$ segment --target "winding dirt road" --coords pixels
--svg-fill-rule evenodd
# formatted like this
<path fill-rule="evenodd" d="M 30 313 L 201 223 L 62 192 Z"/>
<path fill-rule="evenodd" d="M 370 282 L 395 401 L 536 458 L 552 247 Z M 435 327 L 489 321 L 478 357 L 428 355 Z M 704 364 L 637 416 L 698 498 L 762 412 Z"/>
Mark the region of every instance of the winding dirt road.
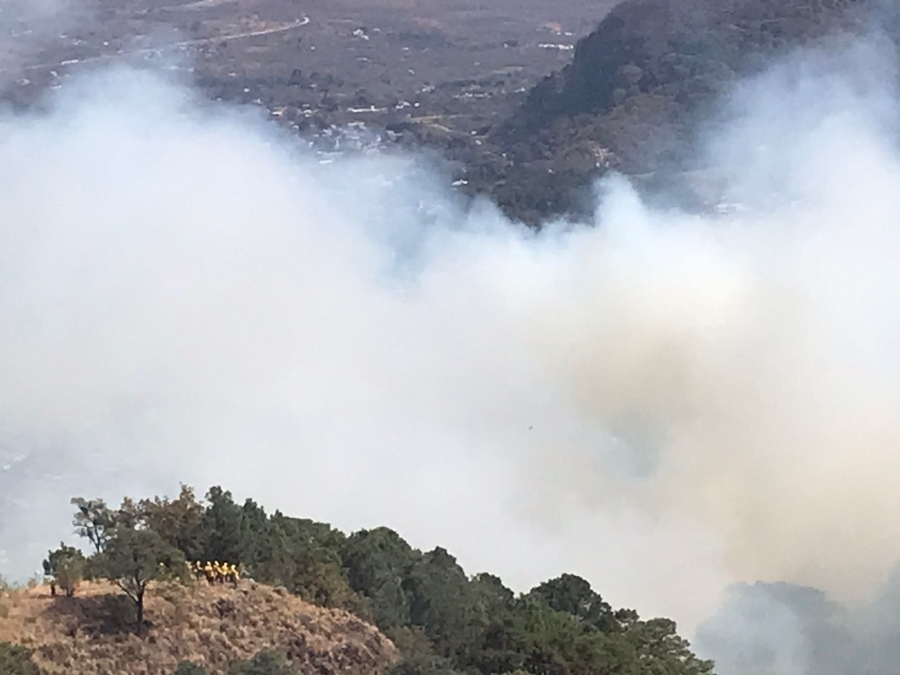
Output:
<path fill-rule="evenodd" d="M 310 18 L 304 15 L 302 18 L 289 24 L 272 28 L 182 41 L 130 51 L 121 51 L 114 54 L 105 54 L 77 59 L 71 59 L 58 62 L 36 64 L 14 69 L 0 68 L 0 72 L 23 72 L 49 69 L 107 61 L 123 58 L 163 52 L 178 49 L 204 45 L 216 42 L 237 40 L 272 35 L 297 29 L 310 24 Z"/>

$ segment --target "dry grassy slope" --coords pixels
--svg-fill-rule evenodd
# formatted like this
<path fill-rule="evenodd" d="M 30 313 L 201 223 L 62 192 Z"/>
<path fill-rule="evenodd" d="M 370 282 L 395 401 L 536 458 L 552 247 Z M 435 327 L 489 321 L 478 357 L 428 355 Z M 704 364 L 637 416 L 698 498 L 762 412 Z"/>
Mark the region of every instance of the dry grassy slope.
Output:
<path fill-rule="evenodd" d="M 4 611 L 0 612 L 0 640 L 22 644 L 35 650 L 35 659 L 47 675 L 170 675 L 180 661 L 188 660 L 203 664 L 211 674 L 225 673 L 231 660 L 249 658 L 262 649 L 280 647 L 300 665 L 300 672 L 309 675 L 380 675 L 398 658 L 394 645 L 377 629 L 346 612 L 320 608 L 267 586 L 243 580 L 239 588 L 210 586 L 203 582 L 190 586 L 167 584 L 154 587 L 147 601 L 146 618 L 151 626 L 145 639 L 134 636 L 115 621 L 116 609 L 126 608 L 113 586 L 98 584 L 84 585 L 75 598 L 51 598 L 47 587 L 15 591 L 3 599 Z"/>

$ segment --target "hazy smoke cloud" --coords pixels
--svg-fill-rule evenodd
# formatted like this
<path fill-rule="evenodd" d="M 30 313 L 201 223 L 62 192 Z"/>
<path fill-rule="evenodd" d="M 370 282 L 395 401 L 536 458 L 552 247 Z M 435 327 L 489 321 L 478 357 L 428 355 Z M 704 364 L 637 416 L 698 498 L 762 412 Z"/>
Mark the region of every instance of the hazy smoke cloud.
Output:
<path fill-rule="evenodd" d="M 72 4 L 69 0 L 1 0 L 0 5 L 0 17 L 6 22 L 20 21 L 26 23 L 36 22 L 39 28 L 46 25 L 47 20 L 57 16 L 71 8 Z M 35 26 L 27 26 L 33 30 Z"/>
<path fill-rule="evenodd" d="M 178 479 L 204 488 L 215 482 L 290 513 L 327 520 L 347 530 L 387 523 L 421 547 L 442 543 L 472 572 L 489 568 L 520 588 L 565 570 L 583 574 L 614 603 L 675 617 L 689 626 L 712 614 L 729 582 L 765 580 L 813 585 L 842 600 L 862 600 L 877 589 L 900 556 L 900 522 L 893 508 L 900 486 L 900 229 L 900 159 L 891 127 L 897 122 L 891 58 L 877 45 L 844 45 L 835 59 L 808 53 L 737 91 L 708 153 L 747 210 L 716 218 L 649 209 L 623 180 L 606 181 L 594 227 L 549 225 L 538 235 L 508 222 L 486 203 L 467 212 L 415 158 L 349 158 L 324 166 L 250 114 L 206 109 L 189 92 L 142 72 L 104 72 L 57 93 L 50 116 L 6 118 L 0 132 L 0 540 L 9 574 L 36 570 L 47 546 L 69 535 L 69 497 L 176 492 Z M 728 621 L 751 620 L 764 599 L 728 599 Z M 763 631 L 804 621 L 789 605 Z M 795 649 L 775 655 L 806 672 L 801 638 Z M 731 640 L 722 620 L 706 640 L 712 651 Z"/>
<path fill-rule="evenodd" d="M 716 659 L 718 672 L 725 674 L 780 675 L 843 675 L 862 672 L 868 675 L 890 675 L 896 671 L 900 648 L 900 579 L 894 574 L 873 601 L 851 610 L 831 601 L 821 592 L 810 588 L 781 584 L 740 585 L 732 589 L 724 606 L 715 616 L 701 626 L 697 634 L 696 647 Z"/>

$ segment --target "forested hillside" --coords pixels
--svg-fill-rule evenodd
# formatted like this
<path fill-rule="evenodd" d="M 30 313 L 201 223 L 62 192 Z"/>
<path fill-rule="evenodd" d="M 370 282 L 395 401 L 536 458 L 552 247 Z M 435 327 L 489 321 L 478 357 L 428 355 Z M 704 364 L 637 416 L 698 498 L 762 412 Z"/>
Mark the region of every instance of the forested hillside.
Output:
<path fill-rule="evenodd" d="M 546 212 L 578 211 L 586 206 L 580 191 L 610 168 L 629 174 L 643 174 L 662 169 L 684 168 L 691 158 L 698 132 L 722 96 L 743 77 L 760 72 L 798 48 L 845 36 L 882 34 L 896 41 L 900 5 L 880 0 L 627 0 L 611 10 L 592 33 L 578 41 L 571 64 L 540 81 L 514 116 L 494 130 L 491 141 L 504 151 L 505 165 L 485 168 L 478 182 L 519 217 L 535 222 Z"/>
<path fill-rule="evenodd" d="M 468 576 L 449 552 L 441 548 L 425 552 L 414 549 L 395 532 L 385 527 L 345 534 L 327 524 L 268 512 L 251 498 L 237 504 L 230 493 L 218 487 L 211 488 L 202 502 L 185 486 L 177 498 L 126 499 L 118 510 L 110 508 L 101 500 L 74 499 L 76 528 L 91 555 L 64 544 L 49 554 L 43 566 L 57 598 L 48 605 L 78 601 L 86 579 L 102 580 L 120 589 L 122 602 L 109 602 L 118 612 L 112 621 L 141 641 L 160 641 L 159 610 L 151 602 L 160 589 L 206 586 L 201 569 L 240 570 L 241 580 L 231 579 L 233 586 L 268 584 L 316 605 L 351 612 L 364 621 L 373 622 L 398 647 L 401 658 L 394 667 L 394 675 L 530 673 L 534 675 L 700 675 L 712 673 L 712 664 L 696 658 L 670 619 L 642 620 L 633 610 L 612 608 L 585 580 L 567 573 L 518 595 L 489 573 Z M 308 673 L 301 648 L 286 652 L 274 643 L 251 671 L 246 661 L 231 665 L 229 673 Z M 54 664 L 54 649 L 33 640 L 34 657 L 9 643 L 0 652 L 19 663 L 8 672 L 20 675 L 37 672 L 34 663 Z M 177 673 L 227 672 L 221 662 L 212 666 L 183 663 Z M 212 585 L 228 587 L 227 579 L 212 577 Z M 0 613 L 0 637 L 9 634 Z M 247 619 L 255 626 L 263 617 Z"/>

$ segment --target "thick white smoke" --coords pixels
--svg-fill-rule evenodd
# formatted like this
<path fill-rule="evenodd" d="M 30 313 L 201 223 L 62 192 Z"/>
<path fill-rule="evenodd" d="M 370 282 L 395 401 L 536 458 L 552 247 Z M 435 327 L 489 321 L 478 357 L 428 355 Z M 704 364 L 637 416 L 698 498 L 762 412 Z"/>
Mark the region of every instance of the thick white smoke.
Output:
<path fill-rule="evenodd" d="M 142 72 L 103 72 L 55 94 L 50 115 L 7 117 L 0 128 L 0 535 L 7 573 L 21 576 L 37 568 L 46 547 L 69 535 L 69 497 L 174 492 L 180 479 L 202 489 L 215 482 L 284 512 L 327 520 L 347 530 L 387 523 L 419 546 L 444 545 L 471 571 L 493 570 L 519 588 L 567 570 L 584 575 L 612 602 L 674 617 L 690 627 L 713 612 L 728 582 L 759 579 L 815 585 L 847 601 L 871 594 L 900 557 L 900 519 L 894 506 L 900 490 L 900 228 L 900 158 L 895 143 L 894 61 L 879 48 L 855 44 L 823 68 L 822 54 L 806 54 L 737 90 L 708 154 L 748 210 L 718 218 L 649 209 L 624 180 L 607 180 L 593 226 L 547 225 L 539 235 L 509 222 L 486 203 L 466 211 L 416 159 L 378 156 L 321 164 L 252 114 L 203 107 L 189 91 Z"/>

